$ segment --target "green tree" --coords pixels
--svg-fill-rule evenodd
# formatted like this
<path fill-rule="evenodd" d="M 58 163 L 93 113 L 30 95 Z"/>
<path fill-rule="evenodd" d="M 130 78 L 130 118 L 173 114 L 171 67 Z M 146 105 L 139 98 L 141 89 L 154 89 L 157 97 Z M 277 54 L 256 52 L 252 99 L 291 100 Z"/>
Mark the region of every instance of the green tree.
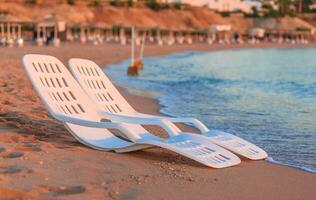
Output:
<path fill-rule="evenodd" d="M 90 4 L 90 6 L 98 7 L 101 6 L 101 0 L 93 0 Z"/>
<path fill-rule="evenodd" d="M 111 6 L 119 7 L 122 6 L 122 2 L 119 0 L 111 0 L 110 3 Z"/>
<path fill-rule="evenodd" d="M 37 4 L 37 0 L 25 0 L 26 3 L 33 4 Z"/>
<path fill-rule="evenodd" d="M 75 4 L 75 0 L 67 0 L 67 3 L 70 5 L 74 5 Z"/>
<path fill-rule="evenodd" d="M 302 12 L 314 12 L 308 7 L 313 4 L 313 1 L 311 0 L 303 0 L 302 3 Z"/>
<path fill-rule="evenodd" d="M 291 10 L 291 6 L 294 5 L 294 1 L 292 0 L 278 0 L 279 6 L 279 11 L 281 15 L 287 15 L 294 12 Z"/>
<path fill-rule="evenodd" d="M 146 0 L 145 5 L 151 9 L 156 11 L 160 10 L 160 6 L 158 2 L 155 0 Z"/>
<path fill-rule="evenodd" d="M 134 1 L 132 0 L 128 0 L 127 3 L 128 7 L 133 7 L 134 3 Z"/>
<path fill-rule="evenodd" d="M 266 17 L 270 17 L 275 18 L 280 17 L 280 15 L 279 11 L 275 10 L 274 10 L 272 6 L 268 4 L 265 4 L 261 7 L 263 8 L 267 10 L 267 11 L 264 16 Z"/>
<path fill-rule="evenodd" d="M 179 10 L 182 9 L 182 4 L 177 2 L 172 4 L 174 6 L 172 7 Z"/>

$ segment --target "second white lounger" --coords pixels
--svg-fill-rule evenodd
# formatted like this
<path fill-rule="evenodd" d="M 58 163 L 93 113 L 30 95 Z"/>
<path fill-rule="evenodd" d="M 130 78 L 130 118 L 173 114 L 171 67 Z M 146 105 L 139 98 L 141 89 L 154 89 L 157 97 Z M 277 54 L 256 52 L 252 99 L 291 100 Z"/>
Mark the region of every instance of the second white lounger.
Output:
<path fill-rule="evenodd" d="M 123 97 L 104 73 L 97 64 L 92 61 L 83 59 L 71 59 L 69 62 L 70 70 L 82 87 L 89 95 L 89 96 L 98 106 L 100 110 L 100 114 L 106 118 L 115 121 L 140 124 L 149 123 L 154 123 L 160 120 L 167 120 L 173 122 L 189 123 L 198 128 L 206 139 L 235 153 L 253 160 L 263 159 L 267 157 L 267 153 L 263 150 L 255 145 L 245 140 L 231 134 L 225 132 L 214 130 L 210 130 L 202 123 L 198 120 L 193 118 L 176 118 L 156 116 L 140 113 L 134 110 Z M 177 134 L 182 133 L 172 122 L 173 133 Z"/>
<path fill-rule="evenodd" d="M 63 64 L 57 58 L 50 56 L 33 54 L 24 56 L 23 61 L 26 71 L 35 89 L 51 115 L 58 120 L 62 121 L 74 136 L 81 142 L 91 147 L 103 150 L 114 150 L 118 152 L 123 152 L 145 148 L 149 146 L 157 146 L 165 148 L 178 153 L 210 167 L 219 168 L 227 167 L 239 164 L 240 160 L 237 156 L 226 150 L 201 137 L 197 137 L 189 133 L 178 135 L 165 139 L 149 134 L 142 126 L 116 122 L 102 122 L 102 117 L 98 112 L 94 102 L 90 99 Z M 120 131 L 130 142 L 117 137 L 107 130 L 107 128 L 116 129 Z M 155 121 L 169 132 L 174 128 L 168 123 L 164 120 L 159 119 Z"/>

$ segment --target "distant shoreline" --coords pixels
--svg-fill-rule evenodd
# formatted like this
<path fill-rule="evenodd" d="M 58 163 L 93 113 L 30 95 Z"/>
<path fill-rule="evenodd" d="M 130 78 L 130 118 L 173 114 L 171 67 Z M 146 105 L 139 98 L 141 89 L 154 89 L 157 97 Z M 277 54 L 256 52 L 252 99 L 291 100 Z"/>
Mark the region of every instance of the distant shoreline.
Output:
<path fill-rule="evenodd" d="M 144 57 L 155 57 L 173 54 L 188 52 L 209 52 L 227 50 L 251 49 L 281 48 L 285 48 L 285 49 L 289 48 L 293 49 L 298 48 L 316 48 L 316 43 L 304 44 L 298 44 L 280 43 L 260 42 L 262 43 L 254 44 L 250 44 L 246 43 L 242 44 L 211 44 L 213 45 L 197 43 L 189 45 L 187 44 L 178 44 L 170 46 L 166 45 L 160 46 L 152 44 L 146 45 L 144 54 Z M 151 52 L 147 53 L 146 49 L 151 48 L 149 49 L 156 48 L 165 48 L 163 47 L 167 47 L 175 50 L 171 51 L 168 51 L 170 50 L 160 52 L 156 51 L 153 53 Z M 129 59 L 129 57 L 126 58 L 112 63 L 107 63 L 110 64 L 116 64 L 124 61 Z M 125 45 L 128 46 L 130 49 L 130 45 Z"/>

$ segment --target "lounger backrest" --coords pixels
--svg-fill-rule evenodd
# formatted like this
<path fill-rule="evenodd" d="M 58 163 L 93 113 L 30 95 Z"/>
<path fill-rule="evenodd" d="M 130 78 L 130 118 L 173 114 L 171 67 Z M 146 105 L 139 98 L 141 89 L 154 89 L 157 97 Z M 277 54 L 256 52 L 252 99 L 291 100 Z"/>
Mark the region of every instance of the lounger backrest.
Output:
<path fill-rule="evenodd" d="M 51 115 L 60 114 L 66 115 L 71 117 L 75 117 L 85 119 L 101 120 L 97 113 L 96 109 L 91 108 L 93 104 L 65 66 L 56 58 L 51 56 L 43 55 L 31 54 L 23 56 L 23 63 L 26 71 L 35 89 Z"/>
<path fill-rule="evenodd" d="M 69 61 L 70 70 L 79 83 L 93 100 L 93 101 L 98 103 L 98 106 L 108 112 L 113 113 L 121 113 L 130 114 L 136 111 L 133 109 L 119 92 L 97 64 L 89 60 L 84 59 L 80 59 L 74 58 Z"/>

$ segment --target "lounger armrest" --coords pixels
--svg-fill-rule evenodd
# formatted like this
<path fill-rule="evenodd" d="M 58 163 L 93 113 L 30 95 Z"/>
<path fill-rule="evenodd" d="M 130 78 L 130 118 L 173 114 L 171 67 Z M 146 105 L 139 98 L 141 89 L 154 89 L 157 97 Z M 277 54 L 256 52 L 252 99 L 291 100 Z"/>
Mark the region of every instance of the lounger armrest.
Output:
<path fill-rule="evenodd" d="M 53 117 L 58 120 L 60 121 L 69 123 L 77 125 L 95 128 L 107 128 L 116 129 L 124 133 L 126 137 L 127 137 L 133 141 L 134 140 L 139 139 L 139 135 L 135 133 L 135 134 L 130 130 L 124 126 L 124 124 L 117 122 L 105 122 L 89 120 L 79 119 L 81 118 L 70 117 L 66 115 L 60 114 L 53 114 Z"/>
<path fill-rule="evenodd" d="M 192 125 L 196 128 L 200 130 L 202 132 L 200 133 L 205 133 L 209 131 L 209 130 L 202 122 L 195 118 L 183 118 L 171 117 L 157 116 L 140 113 L 137 113 L 138 116 L 151 118 L 154 117 L 167 120 L 175 123 L 179 122 L 180 123 L 188 123 Z"/>
<path fill-rule="evenodd" d="M 172 122 L 188 123 L 192 125 L 193 125 L 193 126 L 201 131 L 201 133 L 205 133 L 209 131 L 209 130 L 202 122 L 197 119 L 193 118 L 173 118 L 168 117 L 164 118 Z"/>
<path fill-rule="evenodd" d="M 181 131 L 180 129 L 173 124 L 169 122 L 169 121 L 162 118 L 152 117 L 141 117 L 134 115 L 127 116 L 129 115 L 116 114 L 105 112 L 100 112 L 99 114 L 106 119 L 108 119 L 114 121 L 129 123 L 133 124 L 148 125 L 157 125 L 163 128 L 170 136 L 174 136 L 178 135 Z"/>

